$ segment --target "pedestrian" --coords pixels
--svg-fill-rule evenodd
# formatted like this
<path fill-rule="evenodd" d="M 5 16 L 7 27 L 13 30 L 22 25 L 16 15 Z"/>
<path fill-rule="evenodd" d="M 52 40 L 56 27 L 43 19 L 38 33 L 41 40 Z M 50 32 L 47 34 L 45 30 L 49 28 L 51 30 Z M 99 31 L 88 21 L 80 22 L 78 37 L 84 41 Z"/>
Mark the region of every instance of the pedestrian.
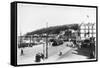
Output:
<path fill-rule="evenodd" d="M 22 48 L 21 51 L 21 56 L 24 55 L 23 50 Z"/>
<path fill-rule="evenodd" d="M 94 58 L 95 56 L 95 45 L 92 41 L 90 44 L 89 51 L 90 55 L 90 59 Z"/>
<path fill-rule="evenodd" d="M 40 62 L 41 61 L 41 57 L 40 54 L 36 54 L 35 58 L 35 62 Z"/>
<path fill-rule="evenodd" d="M 61 50 L 59 53 L 59 56 L 63 55 L 62 54 Z"/>
<path fill-rule="evenodd" d="M 41 53 L 41 57 L 44 61 L 44 55 L 45 54 Z"/>

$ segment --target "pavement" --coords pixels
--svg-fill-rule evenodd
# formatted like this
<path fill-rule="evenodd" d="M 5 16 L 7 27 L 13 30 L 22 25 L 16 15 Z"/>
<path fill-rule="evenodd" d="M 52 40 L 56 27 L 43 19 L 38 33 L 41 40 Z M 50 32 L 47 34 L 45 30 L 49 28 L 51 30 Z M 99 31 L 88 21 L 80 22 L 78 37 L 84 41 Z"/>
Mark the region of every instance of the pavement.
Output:
<path fill-rule="evenodd" d="M 24 55 L 21 56 L 20 53 L 20 49 L 17 50 L 18 54 L 17 52 L 17 59 L 18 65 L 23 64 L 32 64 L 45 63 L 60 62 L 64 62 L 79 61 L 88 60 L 88 57 L 83 55 L 78 54 L 77 48 L 74 48 L 66 46 L 67 42 L 66 41 L 63 45 L 57 46 L 49 46 L 48 49 L 48 58 L 43 60 L 41 58 L 41 62 L 37 62 L 39 63 L 35 62 L 35 55 L 39 52 L 43 52 L 43 47 L 44 45 L 43 44 L 31 47 L 25 48 L 23 49 Z M 60 54 L 59 56 L 60 52 L 62 52 L 61 56 Z"/>

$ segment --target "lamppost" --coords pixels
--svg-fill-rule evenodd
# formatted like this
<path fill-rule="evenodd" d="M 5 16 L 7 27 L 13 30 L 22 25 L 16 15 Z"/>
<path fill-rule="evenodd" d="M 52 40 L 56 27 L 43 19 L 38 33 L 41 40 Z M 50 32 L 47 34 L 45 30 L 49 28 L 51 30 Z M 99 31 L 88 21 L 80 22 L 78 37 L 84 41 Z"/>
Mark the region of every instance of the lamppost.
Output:
<path fill-rule="evenodd" d="M 46 33 L 46 60 L 48 57 L 48 33 Z M 46 24 L 46 28 L 48 28 L 48 21 Z"/>

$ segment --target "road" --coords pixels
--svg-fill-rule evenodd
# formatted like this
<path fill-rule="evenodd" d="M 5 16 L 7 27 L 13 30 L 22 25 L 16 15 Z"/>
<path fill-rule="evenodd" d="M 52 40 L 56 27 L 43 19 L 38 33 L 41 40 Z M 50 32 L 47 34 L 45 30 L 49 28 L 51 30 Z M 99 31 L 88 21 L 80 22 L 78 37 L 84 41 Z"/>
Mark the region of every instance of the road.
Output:
<path fill-rule="evenodd" d="M 63 45 L 57 46 L 49 46 L 48 49 L 48 59 L 43 60 L 42 59 L 40 63 L 44 63 L 57 62 L 65 62 L 74 61 L 87 60 L 87 57 L 86 56 L 78 55 L 77 56 L 77 52 L 74 50 L 77 50 L 77 48 L 74 48 L 66 46 L 67 42 L 66 41 Z M 37 62 L 35 62 L 35 56 L 38 52 L 42 52 L 43 54 L 43 44 L 39 45 L 37 45 L 32 47 L 28 47 L 23 49 L 24 55 L 21 56 L 20 53 L 20 49 L 17 50 L 18 54 L 17 52 L 17 60 L 18 64 L 37 64 Z M 61 51 L 62 53 L 62 54 L 60 57 L 59 54 Z"/>

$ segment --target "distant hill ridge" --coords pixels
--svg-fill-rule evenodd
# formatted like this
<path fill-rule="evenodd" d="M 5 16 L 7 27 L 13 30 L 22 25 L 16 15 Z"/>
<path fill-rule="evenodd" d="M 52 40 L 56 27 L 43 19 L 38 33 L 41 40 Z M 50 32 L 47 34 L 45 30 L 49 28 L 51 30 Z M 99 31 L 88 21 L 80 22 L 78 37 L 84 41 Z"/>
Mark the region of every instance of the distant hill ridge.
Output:
<path fill-rule="evenodd" d="M 79 29 L 79 25 L 77 24 L 68 24 L 70 25 L 66 25 L 54 26 L 46 28 L 39 29 L 31 32 L 29 32 L 25 35 L 31 35 L 38 34 L 42 34 L 46 33 L 51 34 L 59 34 L 61 30 L 62 31 L 69 29 L 78 30 Z"/>

